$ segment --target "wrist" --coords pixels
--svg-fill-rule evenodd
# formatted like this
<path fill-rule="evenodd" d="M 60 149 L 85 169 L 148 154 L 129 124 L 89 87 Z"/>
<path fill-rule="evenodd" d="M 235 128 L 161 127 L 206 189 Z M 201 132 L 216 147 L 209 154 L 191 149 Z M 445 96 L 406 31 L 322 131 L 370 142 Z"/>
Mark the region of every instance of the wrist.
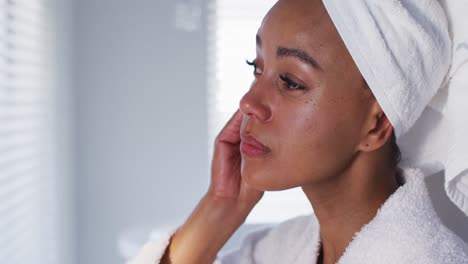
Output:
<path fill-rule="evenodd" d="M 245 220 L 248 214 L 239 209 L 235 200 L 227 199 L 205 195 L 200 201 L 197 206 L 187 220 L 177 231 L 172 238 L 169 251 L 170 259 L 175 263 L 210 263 L 215 258 L 217 253 L 237 229 Z"/>
<path fill-rule="evenodd" d="M 230 224 L 237 224 L 241 225 L 245 220 L 252 209 L 252 207 L 234 198 L 226 198 L 213 195 L 207 193 L 202 199 L 200 203 L 202 209 L 201 209 L 208 221 L 220 222 L 226 223 L 226 221 Z"/>

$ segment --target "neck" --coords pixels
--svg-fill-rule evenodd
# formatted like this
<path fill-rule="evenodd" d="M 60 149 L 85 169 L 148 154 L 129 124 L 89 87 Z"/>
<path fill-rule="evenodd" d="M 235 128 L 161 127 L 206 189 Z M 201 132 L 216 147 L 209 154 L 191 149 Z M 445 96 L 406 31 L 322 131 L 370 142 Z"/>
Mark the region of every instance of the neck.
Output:
<path fill-rule="evenodd" d="M 369 166 L 369 164 L 382 164 L 377 162 L 355 162 L 351 166 L 337 175 L 324 182 L 310 184 L 301 187 L 311 204 L 320 226 L 320 234 L 323 250 L 323 263 L 336 263 L 343 254 L 356 232 L 360 231 L 363 226 L 371 221 L 375 216 L 378 209 L 385 201 L 398 187 L 398 183 L 396 179 L 396 169 L 377 166 Z"/>

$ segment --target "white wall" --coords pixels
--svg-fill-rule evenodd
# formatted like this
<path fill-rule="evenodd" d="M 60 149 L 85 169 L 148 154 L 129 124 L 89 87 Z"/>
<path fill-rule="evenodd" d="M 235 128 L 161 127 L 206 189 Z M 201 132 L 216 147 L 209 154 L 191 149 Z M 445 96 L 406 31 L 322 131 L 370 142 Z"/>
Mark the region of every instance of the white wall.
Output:
<path fill-rule="evenodd" d="M 195 32 L 177 31 L 173 25 L 176 0 L 138 0 L 134 1 L 116 0 L 78 0 L 75 5 L 75 45 L 76 101 L 76 143 L 77 173 L 75 185 L 77 192 L 78 264 L 123 263 L 118 256 L 117 241 L 119 234 L 127 228 L 138 225 L 157 226 L 173 219 L 183 219 L 190 212 L 208 186 L 209 178 L 206 121 L 207 84 L 206 61 L 206 29 L 202 28 Z"/>
<path fill-rule="evenodd" d="M 76 224 L 75 220 L 76 214 L 75 202 L 74 173 L 74 122 L 73 107 L 74 103 L 73 92 L 73 6 L 73 0 L 54 0 L 55 20 L 55 44 L 54 48 L 57 55 L 55 62 L 56 67 L 55 85 L 56 97 L 54 101 L 55 112 L 54 125 L 56 129 L 56 133 L 54 137 L 57 149 L 57 153 L 55 165 L 56 173 L 56 185 L 54 186 L 57 192 L 54 201 L 56 206 L 58 219 L 54 226 L 54 231 L 57 236 L 53 244 L 57 246 L 56 250 L 57 256 L 55 263 L 74 264 L 76 259 Z"/>

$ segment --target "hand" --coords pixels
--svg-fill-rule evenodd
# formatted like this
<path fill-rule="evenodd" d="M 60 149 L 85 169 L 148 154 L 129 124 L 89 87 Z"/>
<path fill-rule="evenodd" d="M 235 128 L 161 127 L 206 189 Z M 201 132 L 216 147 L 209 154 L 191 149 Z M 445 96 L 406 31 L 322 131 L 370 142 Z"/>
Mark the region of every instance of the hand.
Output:
<path fill-rule="evenodd" d="M 243 117 L 243 113 L 238 109 L 218 135 L 215 140 L 214 153 L 211 171 L 211 182 L 207 196 L 210 196 L 211 198 L 229 201 L 236 204 L 241 208 L 250 211 L 258 202 L 262 197 L 264 192 L 254 189 L 245 182 L 241 176 L 240 129 Z"/>
<path fill-rule="evenodd" d="M 211 182 L 208 192 L 201 200 L 188 219 L 178 230 L 171 239 L 170 244 L 163 257 L 161 263 L 212 263 L 217 253 L 225 243 L 245 220 L 247 216 L 263 195 L 263 191 L 258 191 L 247 184 L 241 176 L 240 130 L 243 114 L 238 110 L 228 122 L 217 137 L 215 143 L 214 155 L 212 161 Z"/>

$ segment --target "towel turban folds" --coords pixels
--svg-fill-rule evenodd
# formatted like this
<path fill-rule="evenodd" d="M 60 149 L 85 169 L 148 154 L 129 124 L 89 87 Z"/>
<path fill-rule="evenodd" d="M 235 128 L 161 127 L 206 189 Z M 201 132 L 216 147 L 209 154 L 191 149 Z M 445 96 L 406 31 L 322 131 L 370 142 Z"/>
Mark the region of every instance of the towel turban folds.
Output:
<path fill-rule="evenodd" d="M 468 216 L 468 15 L 468 0 L 359 0 L 353 1 L 331 0 L 322 0 L 333 22 L 356 64 L 380 105 L 393 126 L 402 155 L 402 165 L 421 167 L 429 175 L 445 169 L 445 189 L 449 198 Z"/>

